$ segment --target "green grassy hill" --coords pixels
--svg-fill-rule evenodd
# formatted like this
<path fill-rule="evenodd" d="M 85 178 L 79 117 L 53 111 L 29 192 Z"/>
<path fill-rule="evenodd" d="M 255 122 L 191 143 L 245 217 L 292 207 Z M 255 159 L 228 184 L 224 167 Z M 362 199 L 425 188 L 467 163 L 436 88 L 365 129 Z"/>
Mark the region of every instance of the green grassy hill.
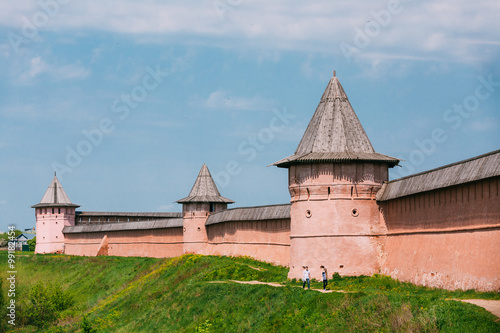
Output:
<path fill-rule="evenodd" d="M 346 292 L 321 293 L 302 289 L 299 282 L 286 280 L 287 268 L 242 258 L 189 255 L 171 259 L 104 257 L 74 257 L 62 255 L 25 255 L 18 253 L 17 258 L 17 323 L 15 330 L 22 332 L 82 332 L 85 325 L 99 332 L 323 332 L 390 332 L 394 331 L 459 332 L 500 332 L 500 324 L 493 315 L 479 307 L 448 299 L 453 298 L 479 298 L 500 299 L 499 293 L 453 292 L 417 287 L 382 276 L 349 278 L 338 277 L 330 282 L 329 288 Z M 52 286 L 59 284 L 65 296 L 73 299 L 72 305 L 58 313 L 59 319 L 51 327 L 39 328 L 28 324 L 26 309 L 30 307 L 29 294 L 37 284 Z M 235 283 L 230 280 L 273 282 L 284 283 L 283 287 Z M 6 268 L 0 272 L 3 283 L 4 302 L 8 300 L 6 288 Z M 3 250 L 0 254 L 2 262 L 7 263 L 7 254 Z M 320 283 L 313 283 L 313 288 L 320 288 Z"/>

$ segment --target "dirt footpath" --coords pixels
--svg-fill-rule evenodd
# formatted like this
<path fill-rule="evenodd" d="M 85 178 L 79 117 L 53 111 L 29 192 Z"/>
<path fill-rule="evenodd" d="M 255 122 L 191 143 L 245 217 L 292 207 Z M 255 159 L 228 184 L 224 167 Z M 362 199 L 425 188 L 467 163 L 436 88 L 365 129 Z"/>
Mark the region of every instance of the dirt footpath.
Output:
<path fill-rule="evenodd" d="M 500 301 L 498 300 L 493 300 L 473 299 L 470 299 L 466 300 L 459 300 L 461 301 L 473 304 L 484 308 L 491 313 L 499 318 L 500 318 Z"/>

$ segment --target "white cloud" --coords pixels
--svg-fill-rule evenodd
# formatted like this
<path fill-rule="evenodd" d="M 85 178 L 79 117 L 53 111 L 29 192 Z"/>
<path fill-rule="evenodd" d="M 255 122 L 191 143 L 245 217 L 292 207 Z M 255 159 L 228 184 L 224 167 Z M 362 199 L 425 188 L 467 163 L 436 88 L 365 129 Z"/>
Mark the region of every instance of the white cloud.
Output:
<path fill-rule="evenodd" d="M 476 131 L 483 132 L 498 130 L 500 129 L 499 122 L 500 121 L 496 118 L 490 117 L 486 117 L 486 118 L 472 122 L 471 125 L 472 130 Z"/>
<path fill-rule="evenodd" d="M 174 207 L 173 203 L 168 205 L 162 205 L 160 206 L 155 210 L 160 211 L 171 211 Z"/>
<path fill-rule="evenodd" d="M 130 0 L 88 1 L 72 1 L 65 5 L 61 5 L 58 11 L 42 29 L 65 32 L 73 31 L 105 31 L 131 35 L 140 43 L 146 40 L 164 43 L 177 39 L 235 48 L 249 47 L 266 48 L 270 50 L 296 50 L 342 55 L 339 45 L 343 42 L 353 44 L 358 30 L 366 33 L 367 23 L 378 25 L 379 31 L 371 37 L 367 46 L 360 50 L 361 53 L 382 54 L 380 60 L 394 59 L 390 55 L 400 55 L 402 59 L 410 60 L 414 57 L 447 61 L 452 57 L 455 62 L 492 61 L 498 53 L 500 25 L 497 15 L 500 9 L 500 2 L 493 0 L 445 0 L 437 2 L 426 1 L 420 2 L 401 0 L 398 13 L 392 13 L 386 23 L 381 21 L 380 14 L 389 9 L 389 0 L 376 0 L 371 2 L 342 0 L 309 2 L 284 0 L 268 1 L 260 0 L 233 5 L 228 1 L 229 10 L 225 12 L 222 19 L 211 1 L 168 2 L 149 0 L 139 2 Z M 23 18 L 32 19 L 34 14 L 42 10 L 36 0 L 19 2 L 3 2 L 0 6 L 0 24 L 9 27 L 11 31 L 21 34 L 23 26 Z M 494 52 L 483 52 L 485 48 L 493 48 Z"/>
<path fill-rule="evenodd" d="M 36 83 L 36 78 L 42 74 L 46 74 L 56 81 L 67 80 L 79 80 L 84 79 L 90 75 L 90 70 L 83 67 L 80 63 L 60 65 L 56 64 L 49 64 L 43 60 L 40 56 L 29 59 L 29 66 L 19 76 L 18 83 L 22 85 L 30 85 Z"/>
<path fill-rule="evenodd" d="M 25 82 L 29 82 L 37 76 L 45 72 L 48 68 L 47 64 L 39 57 L 34 57 L 36 58 L 32 58 L 29 62 L 29 68 L 23 72 L 20 76 L 21 81 Z"/>
<path fill-rule="evenodd" d="M 263 97 L 256 96 L 248 98 L 248 97 L 233 96 L 228 92 L 223 89 L 218 90 L 213 92 L 205 99 L 200 101 L 194 101 L 199 102 L 206 107 L 212 109 L 219 109 L 241 111 L 268 110 L 272 108 L 274 104 L 273 101 L 262 98 Z M 192 104 L 198 104 L 197 102 Z"/>
<path fill-rule="evenodd" d="M 9 58 L 11 54 L 10 46 L 7 44 L 0 44 L 0 56 L 4 57 L 5 58 Z"/>
<path fill-rule="evenodd" d="M 74 64 L 64 65 L 59 67 L 55 67 L 52 75 L 55 79 L 59 80 L 63 80 L 74 79 L 79 80 L 84 79 L 90 75 L 91 71 L 85 68 L 78 62 Z"/>
<path fill-rule="evenodd" d="M 149 127 L 156 127 L 165 129 L 176 128 L 181 128 L 185 127 L 185 124 L 178 120 L 167 120 L 169 121 L 161 120 L 157 120 L 153 121 L 140 121 L 141 125 Z"/>

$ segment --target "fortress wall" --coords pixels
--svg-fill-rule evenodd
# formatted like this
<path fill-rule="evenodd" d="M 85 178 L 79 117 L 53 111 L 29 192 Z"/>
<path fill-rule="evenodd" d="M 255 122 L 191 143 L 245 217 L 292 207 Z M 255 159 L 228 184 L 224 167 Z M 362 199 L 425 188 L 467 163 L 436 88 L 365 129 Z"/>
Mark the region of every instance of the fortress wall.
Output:
<path fill-rule="evenodd" d="M 70 255 L 91 256 L 95 256 L 99 248 L 100 243 L 105 234 L 106 233 L 66 233 L 65 236 L 65 240 L 64 253 Z"/>
<path fill-rule="evenodd" d="M 70 226 L 74 224 L 74 207 L 44 207 L 42 208 L 36 208 L 36 221 L 37 239 L 35 253 L 59 253 L 63 252 L 65 239 L 61 230 L 66 226 Z"/>
<path fill-rule="evenodd" d="M 248 256 L 253 258 L 259 260 L 285 266 L 289 266 L 290 256 L 290 219 L 281 219 L 279 220 L 245 221 L 229 222 L 223 222 L 207 226 L 208 241 L 207 250 L 208 254 L 213 255 L 236 256 Z"/>
<path fill-rule="evenodd" d="M 379 203 L 382 217 L 386 223 L 388 233 L 385 244 L 385 257 L 382 261 L 381 272 L 398 279 L 421 285 L 450 289 L 475 289 L 483 291 L 500 290 L 500 176 L 478 181 L 416 194 Z"/>
<path fill-rule="evenodd" d="M 107 254 L 113 256 L 123 256 L 127 257 L 131 256 L 152 257 L 162 258 L 165 257 L 175 257 L 183 254 L 183 243 L 182 226 L 175 228 L 150 229 L 142 230 L 127 230 L 100 232 L 76 233 L 69 233 L 65 234 L 66 241 L 65 246 L 65 253 L 69 255 L 94 256 L 97 254 L 102 240 L 105 235 L 107 236 Z"/>
<path fill-rule="evenodd" d="M 291 241 L 289 278 L 302 278 L 303 266 L 308 266 L 313 279 L 321 279 L 321 270 L 320 266 L 324 265 L 330 273 L 338 272 L 342 275 L 371 275 L 379 271 L 379 264 L 384 242 L 385 225 L 380 223 L 380 215 L 375 196 L 382 186 L 382 182 L 388 179 L 387 165 L 382 163 L 322 163 L 320 164 L 298 164 L 289 167 L 289 189 L 291 196 Z"/>
<path fill-rule="evenodd" d="M 324 265 L 330 273 L 338 272 L 342 275 L 372 275 L 378 272 L 380 259 L 384 241 L 385 231 L 379 220 L 379 212 L 374 200 L 364 199 L 366 200 L 330 200 L 312 202 L 308 201 L 297 202 L 292 205 L 291 214 L 292 218 L 290 264 L 289 278 L 302 278 L 303 266 L 308 266 L 311 273 L 311 278 L 321 280 L 321 271 L 320 266 Z"/>

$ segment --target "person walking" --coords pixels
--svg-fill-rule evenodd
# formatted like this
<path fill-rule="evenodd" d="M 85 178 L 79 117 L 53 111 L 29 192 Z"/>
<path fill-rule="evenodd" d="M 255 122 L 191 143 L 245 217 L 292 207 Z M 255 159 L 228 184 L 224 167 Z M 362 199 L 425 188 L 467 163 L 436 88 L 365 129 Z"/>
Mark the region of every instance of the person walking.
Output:
<path fill-rule="evenodd" d="M 324 291 L 326 291 L 326 287 L 328 283 L 328 279 L 327 276 L 328 278 L 327 270 L 325 266 L 320 266 L 323 270 L 322 275 L 323 287 Z"/>
<path fill-rule="evenodd" d="M 308 270 L 308 266 L 305 266 L 305 268 L 303 272 L 303 289 L 305 288 L 306 282 L 309 290 L 310 288 L 310 271 Z"/>

